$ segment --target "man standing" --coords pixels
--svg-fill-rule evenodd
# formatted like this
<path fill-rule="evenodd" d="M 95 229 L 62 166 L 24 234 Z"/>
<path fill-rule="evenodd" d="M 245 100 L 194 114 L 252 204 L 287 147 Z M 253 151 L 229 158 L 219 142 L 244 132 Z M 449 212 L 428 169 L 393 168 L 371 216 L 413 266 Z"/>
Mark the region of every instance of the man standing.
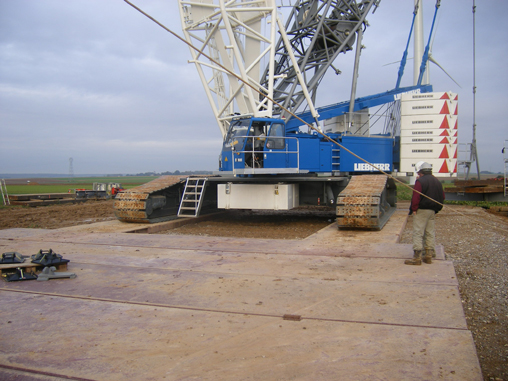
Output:
<path fill-rule="evenodd" d="M 406 260 L 404 264 L 411 265 L 421 265 L 422 259 L 422 250 L 425 249 L 425 253 L 423 257 L 423 263 L 432 264 L 432 258 L 435 257 L 435 214 L 439 212 L 442 208 L 445 196 L 441 183 L 432 174 L 432 167 L 429 163 L 421 161 L 414 165 L 418 175 L 414 188 L 409 215 L 415 213 L 413 220 L 413 245 L 414 255 L 412 260 Z M 416 192 L 417 191 L 430 198 L 423 196 Z"/>

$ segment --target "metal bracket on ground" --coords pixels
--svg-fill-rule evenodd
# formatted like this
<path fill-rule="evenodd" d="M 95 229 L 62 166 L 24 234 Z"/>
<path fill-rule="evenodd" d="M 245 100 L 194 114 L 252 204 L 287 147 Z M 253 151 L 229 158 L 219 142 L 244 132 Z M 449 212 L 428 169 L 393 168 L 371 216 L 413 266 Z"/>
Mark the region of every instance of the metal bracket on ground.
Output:
<path fill-rule="evenodd" d="M 15 268 L 16 272 L 12 274 L 7 274 L 6 277 L 6 281 L 10 282 L 13 281 L 17 281 L 34 280 L 38 278 L 35 274 L 23 271 L 23 269 L 21 268 Z"/>
<path fill-rule="evenodd" d="M 20 253 L 16 252 L 6 252 L 1 255 L 0 260 L 0 264 L 23 263 L 25 259 Z"/>
<path fill-rule="evenodd" d="M 37 280 L 40 281 L 46 281 L 50 279 L 70 278 L 73 279 L 77 277 L 75 273 L 65 272 L 55 272 L 56 268 L 52 266 L 50 267 L 44 267 L 43 272 L 38 275 Z"/>
<path fill-rule="evenodd" d="M 40 264 L 46 266 L 51 265 L 64 264 L 69 262 L 69 260 L 63 259 L 63 257 L 55 252 L 51 249 L 47 250 L 41 250 L 36 254 L 31 256 L 32 260 L 32 263 Z"/>

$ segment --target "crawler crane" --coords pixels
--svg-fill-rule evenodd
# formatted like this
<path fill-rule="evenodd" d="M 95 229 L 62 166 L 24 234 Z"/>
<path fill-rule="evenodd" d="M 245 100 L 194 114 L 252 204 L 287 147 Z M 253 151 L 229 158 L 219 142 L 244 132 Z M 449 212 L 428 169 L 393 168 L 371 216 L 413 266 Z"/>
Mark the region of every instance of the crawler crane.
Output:
<path fill-rule="evenodd" d="M 129 222 L 157 222 L 177 216 L 197 216 L 203 208 L 285 210 L 304 205 L 321 205 L 336 206 L 339 227 L 381 228 L 394 210 L 396 199 L 394 182 L 378 171 L 392 172 L 394 168 L 394 136 L 368 134 L 368 123 L 362 115 L 353 123 L 352 116 L 362 109 L 392 101 L 396 95 L 408 90 L 429 91 L 426 87 L 399 89 L 362 99 L 355 99 L 356 80 L 352 83 L 351 101 L 320 108 L 314 106 L 318 88 L 327 70 L 340 71 L 332 65 L 339 54 L 354 50 L 356 44 L 355 77 L 358 67 L 362 37 L 367 25 L 366 16 L 375 10 L 380 0 L 348 1 L 296 1 L 284 25 L 275 0 L 178 0 L 183 32 L 190 49 L 191 56 L 202 82 L 223 138 L 218 171 L 207 178 L 187 178 L 176 182 L 168 177 L 162 177 L 146 184 L 118 194 L 115 201 L 115 213 L 118 219 Z M 319 121 L 334 118 L 336 122 L 327 134 L 322 133 Z"/>

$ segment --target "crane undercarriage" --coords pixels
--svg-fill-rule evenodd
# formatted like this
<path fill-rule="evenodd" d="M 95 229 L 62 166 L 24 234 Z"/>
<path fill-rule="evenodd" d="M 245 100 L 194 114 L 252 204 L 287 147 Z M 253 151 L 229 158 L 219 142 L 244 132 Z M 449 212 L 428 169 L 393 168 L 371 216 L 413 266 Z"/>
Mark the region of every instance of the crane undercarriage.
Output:
<path fill-rule="evenodd" d="M 245 178 L 218 176 L 198 178 L 176 179 L 172 176 L 164 176 L 143 185 L 121 192 L 116 196 L 114 206 L 116 218 L 124 222 L 155 223 L 186 216 L 181 206 L 193 204 L 197 207 L 186 207 L 197 211 L 196 215 L 186 215 L 193 218 L 201 212 L 205 213 L 218 210 L 218 201 L 222 196 L 218 192 L 238 192 L 239 187 L 233 189 L 232 185 L 242 185 L 246 188 L 260 186 L 269 187 L 273 197 L 284 197 L 279 190 L 283 185 L 291 185 L 296 191 L 294 207 L 310 205 L 336 206 L 338 228 L 352 228 L 381 229 L 395 209 L 396 193 L 394 181 L 383 175 L 357 175 L 350 177 L 292 176 L 272 178 L 266 177 L 249 177 Z M 249 199 L 249 193 L 244 193 L 241 197 L 241 205 L 228 204 L 224 209 L 255 209 Z M 200 192 L 187 192 L 185 185 L 198 179 L 206 180 Z M 284 209 L 281 202 L 279 202 L 280 209 Z M 259 188 L 254 191 L 259 193 Z"/>

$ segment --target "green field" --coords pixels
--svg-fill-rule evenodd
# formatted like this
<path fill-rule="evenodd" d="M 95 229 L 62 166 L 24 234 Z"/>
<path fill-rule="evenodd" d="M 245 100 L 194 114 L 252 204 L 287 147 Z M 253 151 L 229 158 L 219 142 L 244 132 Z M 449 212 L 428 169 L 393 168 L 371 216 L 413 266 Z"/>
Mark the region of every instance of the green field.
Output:
<path fill-rule="evenodd" d="M 396 183 L 397 191 L 397 199 L 400 200 L 404 200 L 408 201 L 411 200 L 412 196 L 412 189 L 408 188 L 408 187 L 398 183 Z M 446 182 L 442 182 L 443 188 L 454 186 L 452 183 Z"/>
<path fill-rule="evenodd" d="M 30 183 L 18 185 L 7 185 L 7 190 L 9 195 L 20 194 L 62 193 L 74 193 L 74 189 L 93 189 L 93 183 L 107 183 L 111 182 L 120 183 L 125 189 L 129 189 L 155 179 L 157 177 L 143 176 L 130 176 L 126 177 L 88 177 L 67 179 L 61 178 L 51 178 L 43 179 L 44 184 L 37 183 L 37 179 Z"/>
<path fill-rule="evenodd" d="M 396 183 L 397 193 L 397 200 L 401 201 L 404 200 L 411 200 L 412 194 L 412 190 L 408 188 L 408 187 L 398 183 Z"/>

